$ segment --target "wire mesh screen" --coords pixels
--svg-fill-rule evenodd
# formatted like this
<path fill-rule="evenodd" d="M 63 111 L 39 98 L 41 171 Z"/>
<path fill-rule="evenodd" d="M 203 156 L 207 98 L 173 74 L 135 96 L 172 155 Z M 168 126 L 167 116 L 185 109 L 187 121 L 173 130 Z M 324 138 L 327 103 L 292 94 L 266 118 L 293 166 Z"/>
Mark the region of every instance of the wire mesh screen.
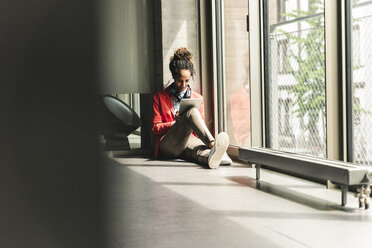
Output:
<path fill-rule="evenodd" d="M 352 44 L 353 84 L 353 130 L 354 152 L 354 162 L 364 165 L 372 166 L 372 133 L 370 128 L 372 127 L 372 47 L 372 16 L 366 16 L 368 17 L 356 18 L 353 19 L 352 34 Z"/>
<path fill-rule="evenodd" d="M 303 25 L 305 28 L 290 32 L 286 31 L 285 27 L 278 27 L 269 35 L 270 43 L 270 56 L 269 73 L 270 83 L 268 95 L 269 99 L 269 139 L 270 147 L 279 150 L 322 157 L 326 157 L 326 126 L 325 103 L 325 68 L 324 45 L 324 27 L 319 17 L 315 25 Z"/>

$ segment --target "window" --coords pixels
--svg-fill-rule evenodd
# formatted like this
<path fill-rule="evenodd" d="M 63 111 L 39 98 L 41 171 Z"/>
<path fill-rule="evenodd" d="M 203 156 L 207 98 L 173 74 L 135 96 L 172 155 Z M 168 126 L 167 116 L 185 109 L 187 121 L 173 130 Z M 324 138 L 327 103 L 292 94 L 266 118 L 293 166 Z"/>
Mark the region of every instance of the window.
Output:
<path fill-rule="evenodd" d="M 360 59 L 361 57 L 360 52 L 361 48 L 360 37 L 360 28 L 359 24 L 355 24 L 353 25 L 352 36 L 352 45 L 353 53 L 352 55 L 353 59 L 352 61 L 354 68 L 358 67 L 361 65 L 361 61 Z"/>
<path fill-rule="evenodd" d="M 287 66 L 288 61 L 289 63 L 288 56 L 289 56 L 288 49 L 288 39 L 283 39 L 278 41 L 278 50 L 277 48 L 278 54 L 278 63 L 277 61 L 278 66 L 278 70 L 280 74 L 286 74 L 288 73 Z"/>
<path fill-rule="evenodd" d="M 266 20 L 265 29 L 265 51 L 268 59 L 265 63 L 266 105 L 267 118 L 266 143 L 268 147 L 280 150 L 312 155 L 322 157 L 326 157 L 325 78 L 325 62 L 324 23 L 324 1 L 316 0 L 302 1 L 290 0 L 285 2 L 287 8 L 281 8 L 282 1 L 265 1 Z M 280 22 L 271 14 L 283 10 L 288 12 L 282 13 L 278 12 L 276 16 L 288 16 L 291 20 Z M 283 134 L 289 138 L 283 141 Z"/>
<path fill-rule="evenodd" d="M 352 130 L 352 137 L 353 146 L 351 147 L 352 151 L 352 161 L 364 165 L 372 166 L 372 133 L 370 130 L 372 123 L 372 101 L 371 97 L 372 91 L 372 62 L 371 58 L 372 54 L 372 1 L 361 0 L 359 1 L 353 1 L 353 5 L 351 7 L 351 48 L 352 86 L 352 119 L 351 124 L 353 125 Z"/>
<path fill-rule="evenodd" d="M 360 127 L 361 121 L 361 111 L 355 111 L 354 114 L 354 123 L 353 121 L 354 126 L 356 129 L 357 131 Z M 360 107 L 360 98 L 356 97 L 355 96 L 353 100 L 353 104 L 358 110 Z"/>
<path fill-rule="evenodd" d="M 277 10 L 277 20 L 278 22 L 282 22 L 286 20 L 286 18 L 284 14 L 286 13 L 286 8 L 285 3 L 286 5 L 286 0 L 277 0 L 278 7 Z"/>
<path fill-rule="evenodd" d="M 230 8 L 239 1 L 225 1 L 224 21 L 225 33 L 224 40 L 226 115 L 227 130 L 233 138 L 232 144 L 242 145 L 234 135 L 235 125 L 233 121 L 250 115 L 250 111 L 255 114 L 263 112 L 259 121 L 253 121 L 248 125 L 261 133 L 251 132 L 254 145 L 260 145 L 279 150 L 321 157 L 328 157 L 334 159 L 344 159 L 342 152 L 346 152 L 343 141 L 347 141 L 345 145 L 354 144 L 347 149 L 349 161 L 365 165 L 372 165 L 372 133 L 369 128 L 372 124 L 372 51 L 372 0 L 331 1 L 315 0 L 264 0 L 261 5 L 252 2 L 255 10 L 262 7 L 262 13 L 253 19 L 260 28 L 251 28 L 251 33 L 256 35 L 257 30 L 262 31 L 256 37 L 263 37 L 264 48 L 260 47 L 262 41 L 251 36 L 250 42 L 239 43 L 237 37 L 245 36 L 245 13 L 234 15 Z M 236 98 L 234 94 L 239 88 L 246 93 L 245 100 L 235 104 L 240 107 L 252 103 L 251 108 L 247 108 L 247 115 L 241 114 L 245 111 L 241 108 L 234 112 L 229 106 Z M 348 20 L 348 39 L 338 39 L 343 33 L 338 29 L 343 26 L 342 20 Z M 247 74 L 247 80 L 236 80 L 242 73 L 242 65 L 249 65 L 250 70 Z M 350 20 L 346 18 L 342 6 L 350 4 Z M 348 120 L 347 127 L 350 131 L 346 134 L 342 121 L 345 116 Z M 244 59 L 243 52 L 252 57 L 252 63 Z M 240 30 L 233 35 L 232 30 L 237 30 L 239 17 L 241 22 Z M 345 84 L 348 88 L 346 98 L 342 94 Z M 339 107 L 347 103 L 347 113 Z M 350 75 L 347 80 L 343 80 L 345 74 Z M 254 47 L 250 52 L 248 44 Z M 348 62 L 343 64 L 344 56 Z M 248 82 L 239 85 L 239 81 Z M 345 52 L 340 50 L 346 46 Z M 248 75 L 253 79 L 250 83 Z"/>
<path fill-rule="evenodd" d="M 290 99 L 279 99 L 279 134 L 285 136 L 292 136 L 292 130 L 290 126 L 290 112 L 291 104 L 292 104 Z"/>
<path fill-rule="evenodd" d="M 225 77 L 224 84 L 225 88 L 226 108 L 226 131 L 229 135 L 231 145 L 240 146 L 251 146 L 250 113 L 250 94 L 249 71 L 249 44 L 247 28 L 248 0 L 224 0 L 224 18 L 224 47 Z"/>

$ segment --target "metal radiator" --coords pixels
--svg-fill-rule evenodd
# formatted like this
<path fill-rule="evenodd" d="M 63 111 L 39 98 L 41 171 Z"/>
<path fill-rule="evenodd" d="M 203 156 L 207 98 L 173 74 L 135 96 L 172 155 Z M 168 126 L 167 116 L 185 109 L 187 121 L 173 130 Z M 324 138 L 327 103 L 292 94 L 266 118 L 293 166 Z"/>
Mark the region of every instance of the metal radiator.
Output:
<path fill-rule="evenodd" d="M 372 179 L 372 170 L 368 167 L 358 165 L 351 163 L 344 162 L 296 154 L 288 153 L 266 148 L 245 148 L 239 147 L 239 157 L 244 160 L 248 161 L 248 163 L 256 165 L 256 179 L 260 180 L 260 171 L 261 165 L 289 172 L 295 173 L 299 175 L 306 176 L 322 180 L 329 180 L 333 183 L 340 186 L 342 193 L 342 206 L 346 205 L 348 186 L 355 185 L 359 185 L 358 191 L 359 205 L 362 208 L 368 209 L 369 205 L 370 191 L 370 186 Z"/>

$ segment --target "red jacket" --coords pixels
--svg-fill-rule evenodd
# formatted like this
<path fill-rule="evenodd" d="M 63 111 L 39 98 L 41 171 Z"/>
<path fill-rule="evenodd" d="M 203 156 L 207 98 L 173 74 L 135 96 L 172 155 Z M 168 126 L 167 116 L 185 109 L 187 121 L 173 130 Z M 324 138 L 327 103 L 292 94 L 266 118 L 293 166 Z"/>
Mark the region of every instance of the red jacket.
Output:
<path fill-rule="evenodd" d="M 154 94 L 153 99 L 152 128 L 152 132 L 156 135 L 155 146 L 155 159 L 158 155 L 159 146 L 161 137 L 168 132 L 171 128 L 172 124 L 175 120 L 174 116 L 175 114 L 173 105 L 169 91 L 169 86 L 167 88 Z M 204 105 L 203 100 L 199 110 L 203 119 L 204 119 Z M 197 93 L 192 91 L 191 98 L 202 98 L 202 96 Z"/>

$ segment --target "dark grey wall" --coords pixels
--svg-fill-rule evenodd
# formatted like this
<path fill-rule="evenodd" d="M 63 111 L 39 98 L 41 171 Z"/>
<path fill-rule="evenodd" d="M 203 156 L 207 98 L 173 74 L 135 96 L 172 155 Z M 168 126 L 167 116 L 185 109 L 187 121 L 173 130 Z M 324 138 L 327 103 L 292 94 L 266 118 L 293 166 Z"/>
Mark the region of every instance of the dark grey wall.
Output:
<path fill-rule="evenodd" d="M 102 93 L 109 94 L 141 93 L 144 94 L 152 93 L 153 89 L 153 78 L 151 76 L 153 68 L 152 27 L 152 0 L 101 0 L 99 8 L 99 26 L 100 35 L 99 39 L 100 43 L 100 77 L 102 82 L 101 89 Z"/>
<path fill-rule="evenodd" d="M 153 19 L 153 23 L 154 23 L 153 27 L 154 43 L 153 41 L 154 49 L 154 68 L 155 66 L 154 75 L 154 91 L 158 91 L 164 89 L 163 68 L 163 58 L 162 31 L 163 33 L 162 26 L 162 11 L 161 0 L 154 0 L 153 3 L 154 14 Z"/>
<path fill-rule="evenodd" d="M 46 247 L 50 248 L 55 247 L 99 247 L 102 236 L 100 221 L 100 169 L 96 143 L 97 137 L 96 106 L 97 86 L 96 11 L 95 6 L 98 0 L 16 0 L 1 0 L 0 5 L 0 123 L 0 247 Z"/>

